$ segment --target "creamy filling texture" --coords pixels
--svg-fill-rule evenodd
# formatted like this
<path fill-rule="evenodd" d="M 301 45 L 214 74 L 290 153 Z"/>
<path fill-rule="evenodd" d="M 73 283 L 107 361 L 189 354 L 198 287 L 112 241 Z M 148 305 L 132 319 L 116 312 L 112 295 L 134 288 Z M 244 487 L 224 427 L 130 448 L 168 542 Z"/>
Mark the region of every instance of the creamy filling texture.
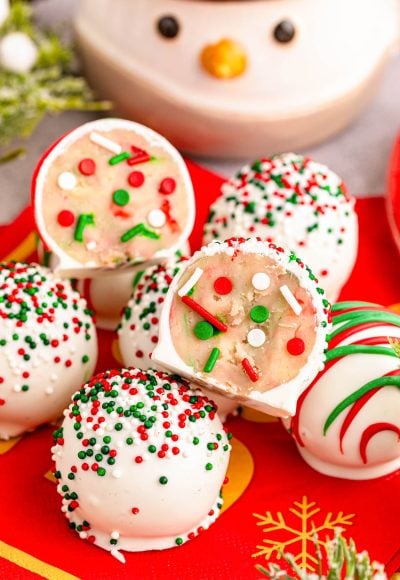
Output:
<path fill-rule="evenodd" d="M 183 361 L 204 377 L 219 381 L 236 394 L 245 395 L 254 390 L 264 392 L 279 386 L 295 378 L 307 361 L 316 341 L 316 314 L 311 297 L 300 285 L 298 279 L 269 257 L 252 254 L 237 253 L 232 256 L 221 254 L 201 258 L 192 265 L 180 280 L 179 289 L 173 300 L 170 316 L 171 334 L 176 351 Z"/>
<path fill-rule="evenodd" d="M 123 128 L 109 131 L 97 131 L 85 135 L 73 143 L 54 160 L 45 178 L 43 193 L 43 215 L 46 228 L 49 234 L 63 251 L 80 263 L 91 266 L 114 266 L 128 262 L 147 260 L 159 251 L 176 245 L 188 219 L 188 201 L 183 180 L 175 161 L 163 148 L 151 146 L 143 137 Z M 115 152 L 97 142 L 96 135 L 106 139 L 117 146 Z"/>

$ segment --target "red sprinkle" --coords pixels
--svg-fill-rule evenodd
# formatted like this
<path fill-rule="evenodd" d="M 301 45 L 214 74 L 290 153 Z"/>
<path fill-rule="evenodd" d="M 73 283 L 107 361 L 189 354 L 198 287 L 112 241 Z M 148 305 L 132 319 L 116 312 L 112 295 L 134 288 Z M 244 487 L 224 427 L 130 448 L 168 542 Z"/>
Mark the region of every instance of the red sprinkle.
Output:
<path fill-rule="evenodd" d="M 257 382 L 259 378 L 259 377 L 257 373 L 251 365 L 251 364 L 247 358 L 246 358 L 242 360 L 242 366 L 252 382 Z"/>
<path fill-rule="evenodd" d="M 305 347 L 304 341 L 300 338 L 294 338 L 290 339 L 287 343 L 287 349 L 288 353 L 294 356 L 298 356 L 304 353 Z"/>
<path fill-rule="evenodd" d="M 162 194 L 167 195 L 173 194 L 176 188 L 176 181 L 172 178 L 164 178 L 161 183 L 159 188 L 159 192 Z"/>
<path fill-rule="evenodd" d="M 132 187 L 137 188 L 142 186 L 145 180 L 145 177 L 143 173 L 139 171 L 134 171 L 129 174 L 128 178 L 128 182 Z"/>
<path fill-rule="evenodd" d="M 75 216 L 71 211 L 67 210 L 64 210 L 60 211 L 57 217 L 57 220 L 60 226 L 65 227 L 69 227 L 74 224 L 75 220 Z"/>
<path fill-rule="evenodd" d="M 139 508 L 135 507 L 133 507 L 131 511 L 132 511 L 132 514 L 137 515 L 139 512 L 140 511 Z"/>
<path fill-rule="evenodd" d="M 232 282 L 229 278 L 225 277 L 220 277 L 215 280 L 214 284 L 214 288 L 217 293 L 221 295 L 225 295 L 229 294 L 232 290 L 233 286 Z"/>
<path fill-rule="evenodd" d="M 182 301 L 190 308 L 197 313 L 211 324 L 216 328 L 222 332 L 226 332 L 228 329 L 228 327 L 191 298 L 186 295 L 182 297 Z"/>
<path fill-rule="evenodd" d="M 96 164 L 94 160 L 90 158 L 86 158 L 82 160 L 81 160 L 78 166 L 78 168 L 81 174 L 85 176 L 90 176 L 94 174 L 96 170 Z"/>

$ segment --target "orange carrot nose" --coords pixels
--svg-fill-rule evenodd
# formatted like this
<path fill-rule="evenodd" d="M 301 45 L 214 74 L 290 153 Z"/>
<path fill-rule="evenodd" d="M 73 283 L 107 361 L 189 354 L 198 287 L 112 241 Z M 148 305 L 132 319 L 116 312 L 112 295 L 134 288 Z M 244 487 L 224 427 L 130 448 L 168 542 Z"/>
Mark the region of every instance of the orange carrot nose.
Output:
<path fill-rule="evenodd" d="M 243 47 L 237 42 L 230 39 L 223 39 L 215 44 L 207 45 L 202 51 L 200 55 L 200 60 L 203 67 L 209 74 L 219 79 L 228 79 L 240 76 L 245 72 L 247 65 L 247 56 Z"/>

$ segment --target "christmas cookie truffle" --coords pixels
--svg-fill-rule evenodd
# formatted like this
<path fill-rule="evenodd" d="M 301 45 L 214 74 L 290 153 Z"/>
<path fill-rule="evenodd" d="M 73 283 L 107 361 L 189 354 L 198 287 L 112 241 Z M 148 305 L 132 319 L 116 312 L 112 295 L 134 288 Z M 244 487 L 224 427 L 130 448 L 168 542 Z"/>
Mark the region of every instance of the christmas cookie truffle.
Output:
<path fill-rule="evenodd" d="M 69 282 L 60 280 L 45 268 L 40 266 L 11 263 L 0 265 L 0 438 L 6 439 L 34 429 L 38 426 L 58 418 L 79 386 L 90 377 L 96 364 L 97 352 L 97 338 L 92 318 L 85 301 L 72 288 Z"/>
<path fill-rule="evenodd" d="M 59 493 L 63 496 L 63 511 L 74 529 L 85 539 L 112 553 L 116 558 L 125 561 L 119 550 L 135 551 L 157 550 L 178 546 L 195 537 L 201 531 L 208 528 L 217 518 L 222 504 L 220 492 L 226 473 L 230 451 L 229 436 L 225 432 L 212 404 L 199 390 L 192 390 L 186 382 L 160 372 L 131 369 L 107 371 L 95 377 L 75 394 L 60 430 L 55 433 L 56 444 L 53 449 Z"/>
<path fill-rule="evenodd" d="M 114 119 L 103 119 L 83 125 L 60 139 L 42 158 L 34 175 L 32 191 L 36 223 L 45 247 L 54 252 L 58 260 L 56 267 L 61 272 L 79 277 L 91 276 L 100 269 L 112 269 L 152 260 L 160 260 L 181 246 L 187 239 L 192 229 L 194 220 L 194 201 L 192 184 L 186 167 L 180 155 L 168 141 L 148 128 L 129 121 Z"/>
<path fill-rule="evenodd" d="M 237 175 L 222 186 L 222 196 L 211 206 L 209 218 L 204 231 L 204 244 L 216 239 L 224 240 L 232 236 L 258 236 L 265 240 L 295 251 L 310 267 L 319 280 L 331 301 L 336 300 L 342 287 L 349 277 L 355 262 L 358 243 L 358 223 L 354 208 L 354 199 L 349 196 L 341 179 L 325 166 L 299 155 L 289 153 L 268 158 L 264 158 L 240 170 Z"/>
<path fill-rule="evenodd" d="M 299 399 L 296 416 L 287 424 L 305 461 L 317 471 L 333 476 L 351 479 L 369 479 L 386 475 L 400 468 L 400 316 L 378 305 L 360 302 L 343 302 L 333 306 L 333 330 L 330 335 L 325 368 Z"/>
<path fill-rule="evenodd" d="M 165 296 L 173 279 L 178 273 L 182 265 L 188 260 L 184 257 L 180 257 L 160 265 L 155 265 L 146 269 L 138 281 L 131 299 L 124 310 L 121 322 L 118 329 L 119 346 L 123 362 L 127 366 L 138 367 L 143 369 L 154 368 L 158 366 L 152 359 L 152 353 L 158 343 L 159 327 L 161 313 L 164 306 Z M 206 389 L 202 389 L 217 405 L 219 417 L 224 421 L 229 413 L 235 412 L 238 405 L 236 401 L 216 392 L 210 393 Z"/>
<path fill-rule="evenodd" d="M 173 280 L 161 316 L 159 344 L 153 354 L 153 360 L 202 384 L 234 396 L 240 401 L 259 410 L 281 416 L 294 414 L 298 397 L 322 368 L 329 312 L 329 304 L 311 271 L 292 253 L 288 253 L 282 248 L 261 241 L 232 239 L 225 242 L 214 242 L 197 252 Z"/>

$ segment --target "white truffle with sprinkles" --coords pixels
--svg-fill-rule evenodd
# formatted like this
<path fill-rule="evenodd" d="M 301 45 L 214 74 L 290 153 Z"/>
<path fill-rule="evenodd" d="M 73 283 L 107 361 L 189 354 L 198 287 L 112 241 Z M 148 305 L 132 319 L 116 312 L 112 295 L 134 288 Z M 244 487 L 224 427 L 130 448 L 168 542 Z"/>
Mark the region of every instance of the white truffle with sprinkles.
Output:
<path fill-rule="evenodd" d="M 225 478 L 230 452 L 229 435 L 225 432 L 212 404 L 199 390 L 194 390 L 178 377 L 160 372 L 122 369 L 107 371 L 94 377 L 75 394 L 61 427 L 55 434 L 55 445 L 52 450 L 59 493 L 63 496 L 62 510 L 80 537 L 108 551 L 119 560 L 125 561 L 120 550 L 132 551 L 159 550 L 181 545 L 194 538 L 215 521 L 222 506 L 220 491 Z"/>
<path fill-rule="evenodd" d="M 319 280 L 330 301 L 336 301 L 341 289 L 350 275 L 356 259 L 358 244 L 358 221 L 354 209 L 355 199 L 349 195 L 341 178 L 325 166 L 305 157 L 291 153 L 287 153 L 269 158 L 263 158 L 241 169 L 236 175 L 222 186 L 222 194 L 211 207 L 208 221 L 205 226 L 203 242 L 207 244 L 215 239 L 222 240 L 236 236 L 255 236 L 292 250 L 307 263 Z"/>
<path fill-rule="evenodd" d="M 298 397 L 323 367 L 326 336 L 329 329 L 330 305 L 311 270 L 292 252 L 286 252 L 283 248 L 254 239 L 249 240 L 233 238 L 224 242 L 215 241 L 194 254 L 182 267 L 171 283 L 161 315 L 159 340 L 151 359 L 161 365 L 221 394 L 227 394 L 243 404 L 277 416 L 294 415 Z"/>
<path fill-rule="evenodd" d="M 160 317 L 164 304 L 166 294 L 172 281 L 188 258 L 182 256 L 171 259 L 163 264 L 148 267 L 137 280 L 132 297 L 123 311 L 121 322 L 118 328 L 118 336 L 120 352 L 125 365 L 144 369 L 161 367 L 152 360 L 152 353 L 158 342 Z M 237 401 L 215 392 L 211 393 L 203 388 L 204 393 L 216 403 L 221 420 L 225 421 L 229 414 L 235 412 L 238 406 Z"/>
<path fill-rule="evenodd" d="M 329 337 L 329 347 L 326 354 L 326 365 L 324 369 L 304 392 L 298 402 L 296 415 L 286 423 L 304 460 L 317 471 L 336 477 L 359 480 L 381 477 L 400 470 L 400 315 L 377 304 L 362 302 L 343 302 L 333 305 L 333 329 Z"/>
<path fill-rule="evenodd" d="M 187 241 L 193 227 L 195 214 L 193 187 L 186 165 L 177 150 L 163 137 L 146 127 L 128 120 L 108 118 L 86 123 L 61 138 L 44 154 L 37 167 L 32 180 L 32 196 L 35 218 L 39 233 L 46 248 L 54 253 L 56 260 L 55 269 L 64 275 L 82 278 L 96 276 L 104 270 L 129 267 L 138 263 L 162 261 Z"/>
<path fill-rule="evenodd" d="M 97 360 L 97 337 L 91 314 L 84 299 L 72 289 L 70 282 L 58 278 L 46 268 L 33 264 L 28 265 L 13 263 L 0 264 L 0 439 L 6 439 L 32 430 L 42 424 L 50 422 L 60 417 L 76 388 L 91 376 Z"/>

